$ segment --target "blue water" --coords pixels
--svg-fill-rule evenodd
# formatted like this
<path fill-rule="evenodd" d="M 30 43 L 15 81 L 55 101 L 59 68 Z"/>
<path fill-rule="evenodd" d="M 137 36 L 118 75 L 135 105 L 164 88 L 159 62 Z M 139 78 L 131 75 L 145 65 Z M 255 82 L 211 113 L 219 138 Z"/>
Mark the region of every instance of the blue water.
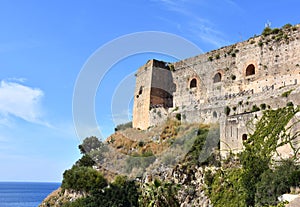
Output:
<path fill-rule="evenodd" d="M 49 194 L 60 186 L 60 183 L 46 183 L 26 182 L 0 182 L 0 207 L 37 207 L 43 200 Z"/>

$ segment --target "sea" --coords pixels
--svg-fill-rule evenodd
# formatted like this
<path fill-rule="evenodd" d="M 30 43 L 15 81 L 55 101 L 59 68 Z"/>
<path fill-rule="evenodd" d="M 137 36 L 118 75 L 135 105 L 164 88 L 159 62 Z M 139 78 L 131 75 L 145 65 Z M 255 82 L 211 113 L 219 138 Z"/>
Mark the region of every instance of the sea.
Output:
<path fill-rule="evenodd" d="M 47 196 L 49 194 L 58 188 L 61 184 L 62 183 L 53 183 L 31 182 L 0 182 L 0 207 L 37 207 Z"/>

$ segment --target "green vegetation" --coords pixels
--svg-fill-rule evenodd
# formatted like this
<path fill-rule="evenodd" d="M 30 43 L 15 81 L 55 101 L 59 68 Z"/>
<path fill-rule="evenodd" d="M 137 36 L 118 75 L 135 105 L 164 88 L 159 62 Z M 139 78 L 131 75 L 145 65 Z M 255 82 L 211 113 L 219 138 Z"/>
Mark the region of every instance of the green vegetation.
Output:
<path fill-rule="evenodd" d="M 132 122 L 127 122 L 129 123 L 120 124 L 116 126 L 115 131 L 119 131 L 124 130 L 128 128 L 132 128 Z"/>
<path fill-rule="evenodd" d="M 140 156 L 129 156 L 126 160 L 126 169 L 125 169 L 127 173 L 130 173 L 134 168 L 139 169 L 140 169 L 140 172 L 142 172 L 151 164 L 156 160 L 156 158 L 153 154 L 152 152 L 147 152 Z"/>
<path fill-rule="evenodd" d="M 291 119 L 300 109 L 295 110 L 295 109 L 291 107 L 281 108 L 281 109 L 265 111 L 263 116 L 260 121 L 256 125 L 256 129 L 254 133 L 250 135 L 249 139 L 245 143 L 245 150 L 241 154 L 241 163 L 245 171 L 242 175 L 242 180 L 243 184 L 247 191 L 247 196 L 246 201 L 247 205 L 252 206 L 255 204 L 256 197 L 255 197 L 257 185 L 258 185 L 261 179 L 262 174 L 266 171 L 270 169 L 271 161 L 272 156 L 278 147 L 291 142 L 295 137 L 291 137 L 291 134 L 287 131 L 286 127 L 288 123 Z M 281 138 L 282 142 L 278 144 L 279 138 Z M 275 188 L 279 187 L 274 185 L 273 187 Z"/>
<path fill-rule="evenodd" d="M 82 156 L 75 164 L 76 166 L 81 167 L 91 167 L 96 164 L 95 161 L 88 155 L 86 154 Z"/>
<path fill-rule="evenodd" d="M 265 42 L 265 44 L 267 44 L 272 40 L 276 42 L 278 42 L 282 40 L 286 41 L 288 44 L 289 37 L 288 32 L 290 32 L 298 29 L 297 28 L 297 27 L 290 24 L 286 24 L 281 28 L 275 28 L 273 29 L 268 26 L 267 28 L 266 26 L 262 32 L 263 39 L 265 39 L 264 43 L 263 41 L 261 39 L 260 42 L 257 44 L 261 47 Z M 268 49 L 273 50 L 273 48 L 271 47 Z M 266 38 L 269 36 L 270 36 L 270 38 Z"/>
<path fill-rule="evenodd" d="M 177 106 L 171 111 L 174 112 L 179 110 L 179 107 Z"/>
<path fill-rule="evenodd" d="M 212 202 L 214 207 L 246 207 L 245 201 L 246 197 L 246 192 L 242 186 L 241 179 L 242 169 L 237 167 L 235 168 L 227 168 L 223 170 L 219 170 L 214 174 L 210 171 L 206 172 L 205 177 L 205 183 L 208 187 L 206 191 L 210 198 Z"/>
<path fill-rule="evenodd" d="M 181 114 L 179 113 L 177 115 L 176 113 L 176 118 L 179 122 L 181 119 Z"/>
<path fill-rule="evenodd" d="M 95 161 L 98 161 L 103 159 L 103 153 L 107 151 L 108 151 L 108 149 L 106 145 L 100 141 L 97 137 L 93 136 L 92 136 L 84 139 L 83 143 L 80 145 L 78 147 L 80 151 L 83 156 L 81 159 L 76 162 L 76 165 L 81 166 L 93 166 L 95 163 Z"/>
<path fill-rule="evenodd" d="M 280 29 L 276 28 L 273 29 L 269 27 L 265 27 L 262 33 L 263 36 L 267 36 L 271 34 L 278 34 L 280 31 Z"/>
<path fill-rule="evenodd" d="M 155 181 L 149 183 L 145 183 L 142 187 L 142 191 L 141 195 L 139 199 L 139 204 L 140 206 L 151 207 L 171 207 L 169 206 L 175 207 L 179 207 L 180 205 L 176 197 L 177 193 L 178 189 L 179 191 L 180 186 L 173 183 L 167 182 L 162 182 L 157 179 L 153 180 Z"/>
<path fill-rule="evenodd" d="M 260 104 L 260 108 L 263 110 L 265 110 L 267 106 L 265 105 L 267 104 L 264 103 Z"/>
<path fill-rule="evenodd" d="M 277 198 L 281 194 L 289 192 L 291 187 L 300 185 L 300 168 L 296 163 L 294 158 L 287 160 L 283 160 L 278 163 L 274 163 L 272 156 L 277 152 L 277 148 L 286 144 L 292 146 L 292 141 L 298 136 L 300 132 L 292 133 L 292 129 L 299 121 L 290 125 L 289 123 L 296 113 L 300 111 L 299 107 L 295 109 L 294 107 L 287 107 L 274 110 L 268 110 L 263 112 L 263 116 L 255 125 L 255 131 L 249 134 L 249 138 L 244 142 L 245 150 L 238 155 L 239 160 L 229 166 L 225 166 L 213 173 L 208 171 L 205 176 L 205 182 L 207 186 L 206 192 L 215 207 L 224 206 L 260 206 L 279 205 Z M 293 148 L 296 157 L 298 149 Z"/>
<path fill-rule="evenodd" d="M 220 166 L 220 156 L 219 152 L 220 142 L 220 133 L 218 125 L 200 125 L 199 127 L 189 131 L 182 139 L 178 139 L 174 140 L 172 147 L 180 146 L 186 153 L 185 157 L 180 162 L 182 167 L 180 172 L 191 178 L 194 176 L 192 172 L 191 174 L 191 169 L 193 169 L 197 166 Z"/>
<path fill-rule="evenodd" d="M 138 187 L 134 181 L 129 181 L 126 177 L 122 176 L 116 176 L 114 181 L 105 187 L 98 186 L 97 188 L 93 188 L 88 196 L 83 198 L 78 199 L 72 202 L 68 202 L 61 207 L 101 207 L 128 206 L 135 207 L 139 206 L 138 203 L 139 192 L 138 191 Z"/>
<path fill-rule="evenodd" d="M 169 63 L 168 64 L 167 66 L 170 71 L 174 72 L 175 70 L 175 68 L 173 64 Z"/>
<path fill-rule="evenodd" d="M 281 28 L 286 29 L 288 30 L 292 28 L 292 25 L 289 23 L 286 24 Z"/>
<path fill-rule="evenodd" d="M 287 97 L 286 98 L 290 95 L 293 90 L 293 89 L 290 90 L 283 93 L 282 94 L 281 96 L 283 97 Z"/>
<path fill-rule="evenodd" d="M 88 154 L 101 154 L 105 145 L 95 137 L 87 137 L 83 142 L 83 144 L 79 145 L 79 149 L 83 155 L 75 164 L 71 169 L 67 170 L 63 173 L 63 179 L 61 187 L 63 192 L 66 190 L 73 190 L 78 192 L 85 193 L 87 196 L 76 200 L 72 202 L 68 202 L 62 205 L 62 207 L 80 207 L 84 206 L 91 207 L 100 207 L 123 206 L 138 206 L 138 198 L 140 194 L 138 190 L 139 188 L 136 183 L 132 180 L 128 180 L 127 177 L 121 176 L 116 176 L 113 182 L 109 183 L 104 177 L 102 173 L 92 168 L 95 164 L 94 160 Z"/>
<path fill-rule="evenodd" d="M 103 147 L 103 143 L 96 137 L 94 136 L 89 137 L 85 138 L 82 144 L 78 146 L 79 149 L 82 155 L 83 154 L 89 153 L 95 150 L 98 150 Z"/>
<path fill-rule="evenodd" d="M 90 167 L 74 166 L 71 169 L 67 170 L 63 173 L 63 181 L 61 186 L 63 190 L 66 189 L 70 189 L 81 192 L 83 191 L 87 193 L 91 192 L 91 190 L 104 187 L 107 185 L 107 181 L 106 181 L 101 173 L 97 171 Z"/>
<path fill-rule="evenodd" d="M 262 173 L 260 182 L 257 183 L 255 197 L 255 203 L 261 206 L 268 205 L 277 205 L 277 198 L 281 195 L 285 193 L 290 192 L 290 187 L 299 185 L 300 181 L 300 167 L 296 165 L 292 160 L 283 160 L 275 166 L 275 169 L 268 169 Z"/>
<path fill-rule="evenodd" d="M 188 151 L 180 165 L 180 172 L 185 174 L 188 180 L 193 180 L 193 169 L 197 166 L 217 166 L 211 170 L 205 169 L 205 192 L 210 199 L 214 207 L 235 206 L 245 207 L 250 206 L 270 206 L 283 205 L 278 202 L 277 197 L 290 191 L 291 187 L 300 186 L 300 166 L 295 162 L 296 156 L 286 160 L 275 161 L 271 158 L 277 153 L 277 148 L 289 143 L 296 155 L 299 149 L 293 148 L 292 142 L 300 133 L 292 128 L 299 122 L 289 122 L 300 109 L 290 105 L 276 110 L 264 110 L 262 118 L 254 123 L 250 122 L 248 126 L 256 130 L 248 133 L 248 139 L 244 141 L 244 151 L 237 155 L 230 155 L 228 160 L 224 160 L 221 168 L 219 150 L 219 126 L 201 125 L 189 130 L 185 136 L 193 138 L 184 140 L 178 139 L 172 139 L 173 146 L 179 145 Z M 82 206 L 93 207 L 124 206 L 140 206 L 155 207 L 180 206 L 177 195 L 181 187 L 173 182 L 154 179 L 150 182 L 140 184 L 123 176 L 116 176 L 111 183 L 98 171 L 92 168 L 95 164 L 89 155 L 103 149 L 103 143 L 94 137 L 88 137 L 79 148 L 83 154 L 82 158 L 78 160 L 72 168 L 64 172 L 62 186 L 63 191 L 68 190 L 74 190 L 78 192 L 85 193 L 85 197 L 64 204 L 63 207 L 77 207 Z M 130 156 L 126 161 L 128 173 L 135 168 L 146 169 L 156 158 L 152 152 L 147 150 L 141 154 Z M 137 146 L 145 148 L 146 142 L 140 141 Z M 267 109 L 266 104 L 260 104 L 261 109 Z M 176 125 L 176 129 L 184 126 Z M 164 131 L 168 137 L 168 131 Z"/>
<path fill-rule="evenodd" d="M 260 109 L 257 105 L 253 105 L 252 108 L 251 112 L 255 112 L 260 111 Z"/>

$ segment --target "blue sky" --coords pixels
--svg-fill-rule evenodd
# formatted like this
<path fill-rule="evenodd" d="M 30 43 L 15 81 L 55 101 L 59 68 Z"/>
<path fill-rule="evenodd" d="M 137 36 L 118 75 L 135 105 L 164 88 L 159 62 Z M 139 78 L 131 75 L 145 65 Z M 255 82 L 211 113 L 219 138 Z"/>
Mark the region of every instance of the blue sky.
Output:
<path fill-rule="evenodd" d="M 99 48 L 109 42 L 121 36 L 137 32 L 150 31 L 161 31 L 178 35 L 194 43 L 204 52 L 247 39 L 255 34 L 260 34 L 266 23 L 270 23 L 272 27 L 280 27 L 287 23 L 295 24 L 300 23 L 300 2 L 296 0 L 267 0 L 263 1 L 213 0 L 140 0 L 118 1 L 114 0 L 106 1 L 95 0 L 85 1 L 34 1 L 0 0 L 0 162 L 1 166 L 0 181 L 61 181 L 63 171 L 71 166 L 80 156 L 77 146 L 81 143 L 75 132 L 72 111 L 72 100 L 74 88 L 78 75 L 90 56 Z M 128 101 L 128 97 L 118 100 L 113 94 L 122 94 L 122 90 L 132 92 L 134 85 L 131 78 L 136 69 L 149 59 L 154 58 L 170 61 L 174 59 L 165 55 L 150 53 L 131 56 L 121 60 L 111 68 L 99 86 L 95 101 L 96 118 L 104 138 L 112 132 L 116 124 L 130 120 L 130 107 L 133 101 Z M 120 107 L 119 114 L 112 115 L 111 108 L 112 104 L 116 108 Z M 87 135 L 94 135 L 86 126 Z M 116 106 L 111 102 L 117 102 Z"/>

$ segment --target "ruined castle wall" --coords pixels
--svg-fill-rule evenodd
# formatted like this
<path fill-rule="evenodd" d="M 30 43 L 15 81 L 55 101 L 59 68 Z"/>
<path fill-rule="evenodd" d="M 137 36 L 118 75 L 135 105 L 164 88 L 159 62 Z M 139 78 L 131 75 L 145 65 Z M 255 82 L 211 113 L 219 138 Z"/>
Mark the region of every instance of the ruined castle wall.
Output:
<path fill-rule="evenodd" d="M 173 94 L 177 86 L 174 84 L 173 77 L 172 73 L 168 67 L 165 62 L 154 60 L 149 60 L 144 66 L 140 67 L 137 73 L 135 93 L 134 101 L 133 118 L 133 127 L 143 129 L 147 129 L 149 126 L 160 123 L 166 119 L 166 109 L 151 110 L 158 108 L 168 108 L 173 107 Z M 156 111 L 158 113 L 156 117 L 155 115 Z"/>
<path fill-rule="evenodd" d="M 263 38 L 262 36 L 251 39 L 245 42 L 240 43 L 188 59 L 175 63 L 175 69 L 174 78 L 177 88 L 174 98 L 174 106 L 180 106 L 193 105 L 199 103 L 208 103 L 217 98 L 221 99 L 222 96 L 238 94 L 239 93 L 259 93 L 263 92 L 269 88 L 276 89 L 290 85 L 299 83 L 300 61 L 300 49 L 299 33 L 295 32 L 290 35 L 289 40 L 283 40 L 279 41 L 273 40 L 271 35 L 269 40 Z M 199 87 L 196 92 L 189 88 L 189 82 L 195 77 L 199 80 Z M 246 68 L 252 64 L 255 68 L 255 74 L 246 76 Z M 216 74 L 221 74 L 221 81 L 214 83 L 214 78 Z M 262 45 L 258 44 L 265 41 Z M 198 94 L 195 96 L 192 94 Z"/>
<path fill-rule="evenodd" d="M 145 129 L 149 126 L 161 123 L 169 116 L 173 116 L 180 112 L 183 122 L 195 122 L 208 123 L 221 122 L 221 149 L 225 153 L 231 150 L 238 151 L 242 150 L 243 142 L 248 134 L 247 123 L 256 116 L 261 116 L 261 111 L 270 108 L 274 109 L 285 106 L 289 101 L 296 105 L 300 105 L 300 33 L 298 25 L 295 30 L 285 31 L 281 36 L 274 34 L 252 38 L 246 41 L 173 63 L 175 71 L 167 70 L 165 64 L 160 61 L 156 62 L 150 61 L 138 71 L 135 95 L 137 95 L 139 86 L 144 86 L 144 98 L 135 98 L 133 125 Z M 282 95 L 290 91 L 292 93 L 287 97 Z M 225 113 L 229 107 L 230 112 Z M 150 70 L 144 70 L 145 66 Z"/>
<path fill-rule="evenodd" d="M 288 32 L 288 38 L 277 40 L 271 35 L 267 37 L 260 36 L 241 43 L 226 47 L 204 54 L 175 63 L 174 81 L 177 87 L 174 97 L 174 106 L 179 108 L 178 113 L 184 114 L 185 121 L 190 122 L 200 122 L 209 123 L 224 119 L 221 131 L 221 139 L 223 143 L 221 147 L 226 149 L 227 144 L 230 148 L 237 151 L 242 149 L 242 136 L 247 133 L 246 122 L 257 114 L 253 112 L 253 107 L 266 107 L 275 108 L 284 107 L 289 100 L 282 97 L 282 94 L 289 90 L 298 88 L 300 79 L 300 40 L 299 31 Z M 189 88 L 190 81 L 195 78 L 200 82 L 196 88 Z M 228 106 L 231 110 L 228 116 L 224 113 L 224 108 Z M 299 97 L 289 101 L 299 104 Z M 239 116 L 238 121 L 234 122 L 232 116 Z M 251 73 L 251 64 L 254 69 L 253 75 Z"/>

